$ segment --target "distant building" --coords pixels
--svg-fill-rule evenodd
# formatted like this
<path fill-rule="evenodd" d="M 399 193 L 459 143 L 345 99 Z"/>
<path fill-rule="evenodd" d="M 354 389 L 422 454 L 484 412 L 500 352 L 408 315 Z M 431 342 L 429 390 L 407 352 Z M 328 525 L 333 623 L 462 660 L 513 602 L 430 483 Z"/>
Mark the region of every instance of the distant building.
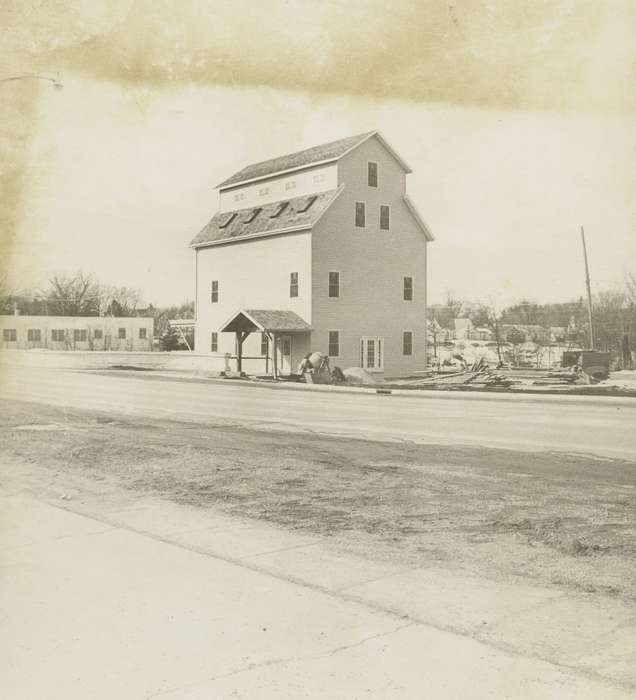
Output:
<path fill-rule="evenodd" d="M 120 317 L 46 316 L 0 315 L 0 348 L 15 349 L 85 350 L 152 351 L 154 321 L 153 317 Z"/>
<path fill-rule="evenodd" d="M 225 353 L 232 355 L 244 370 L 257 373 L 292 373 L 308 351 L 320 351 L 330 356 L 332 366 L 361 366 L 371 372 L 397 376 L 426 368 L 426 276 L 427 244 L 434 238 L 406 194 L 406 176 L 411 170 L 378 132 L 373 131 L 245 167 L 219 185 L 219 210 L 191 243 L 196 253 L 196 306 L 195 341 L 197 352 L 209 352 L 223 366 Z"/>

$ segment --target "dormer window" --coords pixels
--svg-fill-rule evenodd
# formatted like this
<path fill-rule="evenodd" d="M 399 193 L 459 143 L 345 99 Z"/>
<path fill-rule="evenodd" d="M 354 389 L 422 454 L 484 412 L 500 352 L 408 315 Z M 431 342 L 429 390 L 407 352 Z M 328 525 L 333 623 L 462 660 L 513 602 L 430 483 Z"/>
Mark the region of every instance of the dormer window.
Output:
<path fill-rule="evenodd" d="M 309 210 L 309 209 L 314 203 L 317 199 L 317 196 L 313 195 L 308 197 L 301 203 L 296 208 L 297 212 L 303 213 Z"/>
<path fill-rule="evenodd" d="M 236 212 L 233 212 L 223 221 L 219 224 L 219 228 L 226 228 L 235 219 L 237 215 Z"/>
<path fill-rule="evenodd" d="M 243 221 L 243 223 L 251 223 L 258 215 L 262 210 L 263 209 L 259 207 L 254 209 L 250 212 L 248 214 Z"/>
<path fill-rule="evenodd" d="M 378 166 L 377 162 L 368 162 L 368 186 L 376 188 L 378 187 Z"/>
<path fill-rule="evenodd" d="M 276 218 L 282 214 L 284 210 L 288 207 L 289 203 L 290 202 L 282 202 L 277 208 L 270 216 L 270 218 Z"/>

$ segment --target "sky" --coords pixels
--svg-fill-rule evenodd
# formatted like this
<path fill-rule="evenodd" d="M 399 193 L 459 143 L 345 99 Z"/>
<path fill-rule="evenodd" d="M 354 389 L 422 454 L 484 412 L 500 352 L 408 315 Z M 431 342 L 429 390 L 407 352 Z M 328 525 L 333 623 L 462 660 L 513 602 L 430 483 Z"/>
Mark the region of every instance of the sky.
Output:
<path fill-rule="evenodd" d="M 42 288 L 52 273 L 82 269 L 105 283 L 141 288 L 146 301 L 163 306 L 194 297 L 194 255 L 187 244 L 216 211 L 215 185 L 246 164 L 377 128 L 412 168 L 406 187 L 437 239 L 429 247 L 429 299 L 442 304 L 448 293 L 501 306 L 525 298 L 551 302 L 577 298 L 585 293 L 580 227 L 585 226 L 594 289 L 617 288 L 628 271 L 636 272 L 636 90 L 636 5 L 628 2 L 559 2 L 507 3 L 482 0 L 463 3 L 377 2 L 229 2 L 117 0 L 105 5 L 87 1 L 72 3 L 11 4 L 0 24 L 13 30 L 0 62 L 2 76 L 61 73 L 62 90 L 45 81 L 23 80 L 0 84 L 2 171 L 0 265 L 13 288 Z"/>

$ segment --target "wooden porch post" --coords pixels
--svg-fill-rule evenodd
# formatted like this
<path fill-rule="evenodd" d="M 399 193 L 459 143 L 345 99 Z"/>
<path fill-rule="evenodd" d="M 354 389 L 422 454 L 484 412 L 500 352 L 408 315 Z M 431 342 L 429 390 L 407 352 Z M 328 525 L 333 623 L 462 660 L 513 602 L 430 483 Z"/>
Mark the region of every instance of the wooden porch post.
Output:
<path fill-rule="evenodd" d="M 274 379 L 278 379 L 277 360 L 276 333 L 272 333 L 273 358 L 273 371 Z"/>
<path fill-rule="evenodd" d="M 237 370 L 240 374 L 242 371 L 242 346 L 244 341 L 250 333 L 249 331 L 236 331 L 238 349 L 237 347 Z"/>

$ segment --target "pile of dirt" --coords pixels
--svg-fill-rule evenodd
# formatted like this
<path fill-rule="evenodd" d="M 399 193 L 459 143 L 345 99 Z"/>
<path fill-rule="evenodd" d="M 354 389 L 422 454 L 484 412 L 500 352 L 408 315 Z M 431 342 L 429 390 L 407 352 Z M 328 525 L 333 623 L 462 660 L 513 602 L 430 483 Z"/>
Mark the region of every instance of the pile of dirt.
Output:
<path fill-rule="evenodd" d="M 372 374 L 360 367 L 350 367 L 352 368 L 345 369 L 343 373 L 347 385 L 358 386 L 371 386 L 383 383 L 383 380 L 379 380 Z"/>

